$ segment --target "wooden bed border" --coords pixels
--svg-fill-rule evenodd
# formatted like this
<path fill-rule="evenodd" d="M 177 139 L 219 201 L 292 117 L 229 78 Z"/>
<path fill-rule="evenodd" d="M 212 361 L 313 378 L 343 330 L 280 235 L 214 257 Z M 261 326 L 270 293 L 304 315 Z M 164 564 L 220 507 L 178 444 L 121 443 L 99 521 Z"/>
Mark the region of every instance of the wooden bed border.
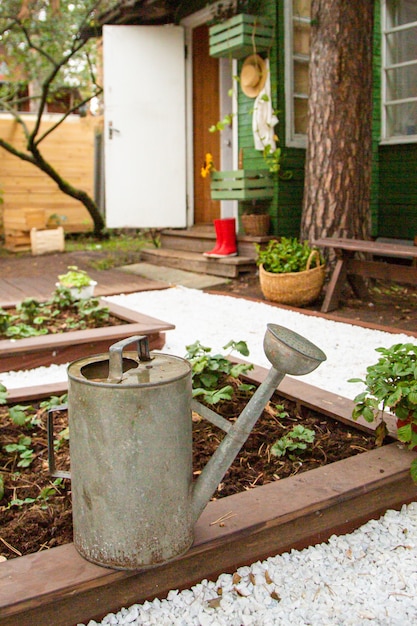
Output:
<path fill-rule="evenodd" d="M 204 578 L 215 579 L 221 572 L 234 572 L 237 567 L 293 549 L 299 549 L 325 541 L 332 535 L 350 532 L 372 518 L 377 518 L 389 508 L 397 508 L 416 499 L 417 490 L 409 475 L 409 466 L 415 455 L 395 442 L 381 448 L 245 492 L 210 502 L 196 524 L 194 545 L 186 554 L 160 566 L 134 572 L 118 571 L 91 564 L 79 555 L 72 544 L 59 547 L 0 563 L 0 623 L 4 626 L 29 626 L 52 623 L 56 626 L 66 626 L 101 618 L 109 612 L 157 597 L 164 597 L 170 589 L 188 588 Z M 299 380 L 286 377 L 279 387 L 279 393 L 345 422 L 349 422 L 353 403 L 345 398 L 316 388 Z M 257 366 L 250 376 L 254 382 L 261 382 L 268 371 Z M 24 390 L 14 390 L 9 400 L 24 400 Z M 222 523 L 216 520 L 230 513 L 230 517 Z M 369 425 L 359 424 L 360 429 L 370 430 Z M 54 386 L 50 384 L 45 395 L 49 395 Z M 395 425 L 391 418 L 390 429 L 394 433 Z M 35 390 L 31 389 L 28 396 L 33 399 Z"/>

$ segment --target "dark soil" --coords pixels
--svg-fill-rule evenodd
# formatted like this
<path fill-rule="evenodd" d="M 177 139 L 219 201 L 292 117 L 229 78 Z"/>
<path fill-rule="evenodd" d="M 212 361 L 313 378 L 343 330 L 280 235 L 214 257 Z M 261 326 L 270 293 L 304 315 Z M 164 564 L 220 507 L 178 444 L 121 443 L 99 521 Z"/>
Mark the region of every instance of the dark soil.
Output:
<path fill-rule="evenodd" d="M 417 333 L 417 287 L 409 285 L 388 282 L 374 281 L 370 284 L 368 300 L 358 299 L 348 285 L 343 290 L 338 310 L 331 311 L 330 316 L 334 319 L 339 318 L 344 321 L 360 322 L 385 326 L 388 332 L 394 329 L 406 332 Z M 258 276 L 253 274 L 246 274 L 226 285 L 216 287 L 216 292 L 266 301 L 261 291 Z M 314 311 L 319 312 L 322 304 L 323 297 L 310 305 L 299 311 Z"/>
<path fill-rule="evenodd" d="M 37 407 L 29 426 L 16 426 L 10 419 L 7 408 L 3 406 L 0 410 L 0 473 L 4 481 L 4 495 L 0 500 L 1 523 L 0 528 L 0 555 L 8 559 L 72 542 L 71 493 L 71 484 L 69 479 L 55 479 L 49 476 L 46 427 L 47 409 Z M 248 440 L 216 491 L 213 498 L 221 498 L 352 456 L 375 447 L 374 437 L 358 430 L 351 428 L 311 410 L 281 398 L 276 393 L 255 426 Z M 225 433 L 193 413 L 194 454 L 193 459 L 194 476 L 198 476 L 205 464 L 219 444 Z M 314 443 L 308 444 L 305 451 L 288 453 L 280 458 L 271 454 L 271 447 L 274 442 L 290 431 L 297 423 L 315 431 Z M 68 439 L 64 437 L 67 424 L 66 410 L 55 413 L 54 422 L 55 440 L 60 442 L 56 455 L 56 467 L 60 470 L 70 470 Z M 7 452 L 4 446 L 15 444 L 21 435 L 32 438 L 28 447 L 34 452 L 30 467 L 19 467 L 20 452 Z M 219 404 L 219 413 L 233 422 L 249 399 L 246 394 L 230 402 Z"/>
<path fill-rule="evenodd" d="M 48 303 L 39 303 L 39 308 L 36 314 L 37 317 L 42 317 L 41 324 L 36 324 L 21 317 L 21 312 L 14 308 L 6 308 L 7 313 L 13 317 L 7 327 L 23 324 L 35 330 L 42 329 L 46 335 L 59 334 L 78 330 L 84 330 L 121 325 L 125 323 L 122 319 L 109 315 L 107 307 L 99 306 L 100 314 L 83 315 L 81 318 L 76 304 L 72 304 L 55 306 Z M 0 340 L 11 339 L 20 339 L 26 335 L 12 336 L 0 331 Z M 94 302 L 93 298 L 90 302 Z"/>

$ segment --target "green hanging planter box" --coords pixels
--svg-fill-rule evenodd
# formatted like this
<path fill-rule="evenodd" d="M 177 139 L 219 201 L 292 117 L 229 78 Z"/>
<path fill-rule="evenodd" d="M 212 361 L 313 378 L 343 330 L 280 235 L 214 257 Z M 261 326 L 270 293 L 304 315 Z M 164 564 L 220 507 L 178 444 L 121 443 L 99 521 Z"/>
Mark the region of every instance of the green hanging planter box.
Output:
<path fill-rule="evenodd" d="M 239 14 L 221 23 L 214 25 L 209 28 L 209 42 L 210 48 L 209 52 L 210 56 L 219 58 L 231 56 L 237 59 L 243 58 L 250 54 L 267 51 L 272 45 L 274 33 L 274 24 L 272 19 L 267 17 L 244 14 Z"/>
<path fill-rule="evenodd" d="M 211 196 L 212 200 L 238 200 L 243 201 L 255 199 L 272 199 L 274 192 L 274 179 L 272 174 L 267 170 L 243 170 L 225 171 L 215 171 L 211 173 Z"/>

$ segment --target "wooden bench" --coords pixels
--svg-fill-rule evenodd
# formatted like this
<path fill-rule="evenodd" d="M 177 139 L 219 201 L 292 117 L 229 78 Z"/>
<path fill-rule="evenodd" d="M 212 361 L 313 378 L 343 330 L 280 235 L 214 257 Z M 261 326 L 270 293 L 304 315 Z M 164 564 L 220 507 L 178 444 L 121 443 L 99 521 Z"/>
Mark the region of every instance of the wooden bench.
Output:
<path fill-rule="evenodd" d="M 336 309 L 338 307 L 341 291 L 347 279 L 356 295 L 363 300 L 370 296 L 364 279 L 369 278 L 406 283 L 417 285 L 417 268 L 414 262 L 417 258 L 417 246 L 342 238 L 334 238 L 330 237 L 317 239 L 313 244 L 318 247 L 334 249 L 337 256 L 336 264 L 328 285 L 321 311 L 326 312 Z M 374 260 L 374 257 L 384 258 L 411 259 L 413 262 L 411 266 L 393 262 L 388 262 L 381 260 Z M 364 253 L 371 255 L 371 259 L 367 260 L 355 258 L 356 253 Z"/>

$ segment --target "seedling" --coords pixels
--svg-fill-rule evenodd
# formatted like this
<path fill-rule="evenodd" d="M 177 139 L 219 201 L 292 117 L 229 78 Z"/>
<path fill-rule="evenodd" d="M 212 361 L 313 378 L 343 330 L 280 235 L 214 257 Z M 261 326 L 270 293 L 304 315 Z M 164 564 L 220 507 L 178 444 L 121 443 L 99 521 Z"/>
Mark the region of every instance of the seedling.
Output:
<path fill-rule="evenodd" d="M 216 404 L 223 400 L 228 400 L 232 399 L 234 390 L 230 384 L 222 385 L 229 378 L 236 379 L 242 374 L 254 368 L 252 364 L 234 364 L 224 355 L 219 354 L 211 355 L 211 348 L 203 346 L 198 340 L 195 343 L 185 347 L 187 351 L 186 357 L 191 363 L 192 371 L 193 397 L 202 396 L 203 400 L 210 404 Z M 225 350 L 229 349 L 229 355 L 232 351 L 236 351 L 245 356 L 249 356 L 249 351 L 246 342 L 242 341 L 237 342 L 231 341 L 222 348 Z M 239 385 L 238 390 L 245 391 L 245 385 Z"/>
<path fill-rule="evenodd" d="M 298 455 L 307 449 L 307 444 L 314 443 L 315 433 L 316 432 L 301 425 L 295 425 L 290 432 L 279 439 L 271 446 L 271 452 L 274 456 L 281 457 L 290 452 L 294 452 Z M 294 455 L 289 454 L 289 458 L 293 458 Z"/>
<path fill-rule="evenodd" d="M 3 447 L 9 453 L 17 453 L 20 459 L 17 464 L 17 467 L 29 467 L 33 461 L 34 455 L 33 451 L 30 447 L 32 443 L 31 437 L 20 435 L 17 444 L 9 444 Z"/>

